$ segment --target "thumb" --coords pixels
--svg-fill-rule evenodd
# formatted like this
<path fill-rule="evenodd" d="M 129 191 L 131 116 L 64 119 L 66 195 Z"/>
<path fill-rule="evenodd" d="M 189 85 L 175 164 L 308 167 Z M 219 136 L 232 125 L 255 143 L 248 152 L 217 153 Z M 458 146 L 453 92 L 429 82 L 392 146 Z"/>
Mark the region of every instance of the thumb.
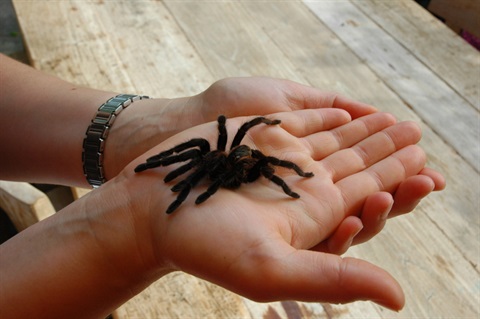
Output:
<path fill-rule="evenodd" d="M 274 274 L 275 290 L 271 292 L 279 299 L 290 299 L 306 301 L 323 301 L 331 303 L 345 303 L 360 300 L 370 300 L 378 304 L 393 310 L 398 311 L 403 308 L 405 301 L 405 296 L 398 282 L 386 271 L 368 262 L 354 258 L 343 258 L 336 255 L 304 250 L 298 250 L 279 260 Z"/>

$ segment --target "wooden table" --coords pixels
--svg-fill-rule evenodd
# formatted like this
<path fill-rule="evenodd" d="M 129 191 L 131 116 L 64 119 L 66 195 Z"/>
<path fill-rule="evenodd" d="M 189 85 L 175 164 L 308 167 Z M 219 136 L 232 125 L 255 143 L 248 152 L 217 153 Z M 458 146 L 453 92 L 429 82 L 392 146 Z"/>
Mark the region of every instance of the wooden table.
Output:
<path fill-rule="evenodd" d="M 480 160 L 479 128 L 480 54 L 412 0 L 379 1 L 243 1 L 206 2 L 198 1 L 38 1 L 13 0 L 33 67 L 79 84 L 122 92 L 134 92 L 159 97 L 172 97 L 196 94 L 218 79 L 230 76 L 264 75 L 285 78 L 328 90 L 333 90 L 393 113 L 400 119 L 420 121 L 424 134 L 421 145 L 429 155 L 429 165 L 443 172 L 448 180 L 447 189 L 424 200 L 413 214 L 390 221 L 384 231 L 370 242 L 350 250 L 347 255 L 363 258 L 385 268 L 395 276 L 406 290 L 407 304 L 402 312 L 394 313 L 368 302 L 358 302 L 347 305 L 310 304 L 291 301 L 263 304 L 255 303 L 198 279 L 179 273 L 166 276 L 116 311 L 115 318 L 240 318 L 344 318 L 369 317 L 393 318 L 430 317 L 471 318 L 479 316 L 480 282 L 479 270 L 480 248 L 479 236 Z"/>

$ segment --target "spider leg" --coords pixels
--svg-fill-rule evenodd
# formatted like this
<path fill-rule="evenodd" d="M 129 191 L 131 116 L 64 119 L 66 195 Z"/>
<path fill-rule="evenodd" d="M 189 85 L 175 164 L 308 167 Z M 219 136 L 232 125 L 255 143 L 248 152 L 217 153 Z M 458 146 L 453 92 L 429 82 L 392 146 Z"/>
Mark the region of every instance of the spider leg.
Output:
<path fill-rule="evenodd" d="M 294 170 L 299 175 L 303 177 L 310 177 L 315 176 L 310 172 L 305 172 L 298 167 L 295 163 L 288 161 L 284 161 L 274 157 L 266 156 L 258 150 L 252 150 L 252 157 L 258 159 L 258 161 L 248 174 L 245 182 L 253 182 L 261 175 L 270 180 L 274 183 L 280 186 L 286 194 L 294 198 L 298 198 L 300 197 L 297 193 L 293 192 L 283 179 L 278 176 L 274 174 L 275 171 L 273 167 L 269 166 L 269 164 L 289 168 Z"/>
<path fill-rule="evenodd" d="M 177 198 L 169 206 L 166 211 L 167 214 L 171 214 L 175 210 L 184 202 L 191 190 L 207 173 L 207 171 L 204 167 L 197 170 L 191 174 L 184 180 L 180 182 L 173 186 L 171 190 L 174 192 L 179 192 Z"/>
<path fill-rule="evenodd" d="M 140 164 L 135 168 L 135 172 L 139 172 L 160 166 L 167 166 L 175 163 L 182 162 L 186 161 L 190 159 L 194 160 L 199 158 L 202 155 L 201 150 L 196 149 L 192 149 L 180 154 L 162 157 L 157 156 L 156 155 L 154 159 L 150 158 L 144 163 Z"/>
<path fill-rule="evenodd" d="M 175 153 L 179 153 L 189 148 L 195 147 L 199 147 L 200 154 L 207 154 L 210 150 L 210 146 L 209 142 L 205 139 L 200 138 L 196 138 L 180 144 L 168 150 L 162 152 L 147 159 L 145 163 L 139 165 L 135 168 L 135 172 L 139 172 L 143 171 L 147 169 L 166 165 L 160 164 L 156 165 L 163 159 Z"/>
<path fill-rule="evenodd" d="M 181 205 L 188 195 L 189 194 L 192 187 L 188 185 L 186 186 L 188 187 L 184 187 L 177 197 L 176 200 L 172 202 L 169 206 L 166 211 L 166 214 L 170 214 L 174 211 Z"/>
<path fill-rule="evenodd" d="M 169 182 L 188 171 L 197 165 L 199 161 L 198 159 L 193 159 L 190 162 L 184 165 L 183 165 L 167 174 L 164 179 L 165 184 L 166 183 Z"/>
<path fill-rule="evenodd" d="M 197 204 L 199 204 L 205 201 L 211 196 L 216 193 L 222 184 L 222 180 L 219 179 L 210 185 L 206 191 L 198 196 L 195 202 Z"/>
<path fill-rule="evenodd" d="M 232 143 L 231 148 L 238 146 L 244 137 L 247 131 L 254 126 L 258 125 L 262 123 L 269 125 L 276 125 L 280 123 L 282 121 L 278 120 L 270 120 L 266 118 L 262 117 L 257 117 L 248 122 L 244 123 L 239 129 L 236 134 Z"/>
<path fill-rule="evenodd" d="M 311 172 L 305 172 L 296 164 L 290 161 L 281 160 L 275 157 L 270 156 L 266 156 L 258 150 L 253 150 L 252 152 L 252 156 L 261 160 L 256 164 L 264 166 L 268 163 L 272 164 L 273 165 L 287 168 L 292 169 L 300 176 L 305 177 L 312 177 L 315 175 Z"/>
<path fill-rule="evenodd" d="M 296 164 L 292 162 L 278 159 L 278 158 L 267 156 L 269 157 L 266 157 L 267 162 L 273 165 L 287 168 L 292 169 L 300 176 L 305 177 L 312 177 L 315 175 L 311 172 L 305 172 Z"/>
<path fill-rule="evenodd" d="M 195 138 L 180 144 L 168 150 L 162 152 L 155 156 L 151 157 L 152 158 L 156 157 L 157 156 L 161 157 L 165 157 L 170 155 L 174 153 L 179 153 L 189 148 L 195 147 L 199 147 L 202 154 L 208 153 L 210 150 L 210 146 L 209 142 L 205 139 L 201 138 Z"/>
<path fill-rule="evenodd" d="M 292 191 L 285 181 L 278 176 L 274 174 L 274 169 L 270 167 L 266 166 L 261 169 L 261 171 L 262 175 L 274 183 L 281 187 L 286 194 L 294 198 L 300 198 L 300 195 Z"/>
<path fill-rule="evenodd" d="M 171 189 L 173 192 L 177 192 L 182 191 L 185 187 L 189 185 L 193 187 L 207 174 L 207 170 L 205 167 L 201 167 L 192 173 L 185 179 L 181 181 L 174 185 Z"/>
<path fill-rule="evenodd" d="M 217 144 L 217 150 L 224 151 L 225 151 L 227 140 L 227 133 L 225 125 L 226 121 L 226 117 L 222 115 L 220 115 L 217 120 L 218 122 L 218 128 L 219 134 Z"/>

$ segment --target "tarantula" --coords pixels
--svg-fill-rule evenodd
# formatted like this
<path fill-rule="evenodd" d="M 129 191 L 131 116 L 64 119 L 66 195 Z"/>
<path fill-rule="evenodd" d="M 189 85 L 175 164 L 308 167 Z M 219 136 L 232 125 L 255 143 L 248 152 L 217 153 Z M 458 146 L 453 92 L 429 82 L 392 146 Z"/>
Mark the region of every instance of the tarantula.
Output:
<path fill-rule="evenodd" d="M 282 160 L 275 157 L 265 155 L 261 152 L 246 145 L 239 145 L 249 129 L 262 123 L 269 125 L 278 125 L 281 120 L 272 120 L 262 117 L 257 117 L 243 124 L 238 130 L 231 145 L 229 153 L 225 150 L 227 141 L 226 116 L 220 115 L 218 119 L 218 134 L 217 149 L 211 151 L 209 142 L 202 138 L 195 138 L 160 153 L 147 159 L 145 163 L 138 165 L 135 169 L 136 173 L 160 166 L 166 166 L 176 163 L 189 161 L 166 175 L 164 179 L 166 183 L 194 168 L 196 169 L 183 180 L 174 185 L 171 190 L 179 193 L 175 201 L 171 203 L 165 213 L 169 214 L 179 207 L 186 198 L 191 190 L 207 175 L 212 182 L 206 191 L 198 196 L 195 203 L 199 204 L 205 201 L 221 187 L 232 189 L 240 187 L 242 183 L 250 183 L 263 176 L 281 187 L 286 194 L 294 198 L 300 198 L 298 194 L 292 191 L 282 178 L 274 174 L 275 170 L 273 166 L 280 166 L 294 170 L 301 177 L 312 177 L 313 173 L 304 171 L 293 162 Z"/>

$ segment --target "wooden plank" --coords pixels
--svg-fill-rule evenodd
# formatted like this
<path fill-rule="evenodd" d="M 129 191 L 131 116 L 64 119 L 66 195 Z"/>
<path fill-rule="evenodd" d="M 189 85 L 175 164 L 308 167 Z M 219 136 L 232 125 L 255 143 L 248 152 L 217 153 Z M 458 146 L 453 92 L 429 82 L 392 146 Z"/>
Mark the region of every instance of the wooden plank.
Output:
<path fill-rule="evenodd" d="M 318 19 L 310 10 L 300 3 L 285 2 L 279 3 L 267 2 L 263 3 L 255 2 L 246 2 L 241 5 L 257 26 L 257 32 L 265 32 L 268 38 L 274 39 L 275 49 L 282 51 L 289 64 L 294 66 L 294 71 L 303 78 L 301 81 L 315 87 L 330 91 L 334 91 L 358 100 L 378 106 L 383 110 L 390 111 L 404 119 L 413 119 L 417 117 L 412 111 L 407 114 L 403 110 L 409 110 L 406 105 L 397 99 L 395 108 L 383 109 L 390 106 L 384 101 L 389 101 L 398 97 L 383 82 L 379 81 L 378 77 L 329 29 L 323 24 Z M 277 21 L 288 21 L 292 23 L 286 24 Z M 281 64 L 281 60 L 275 63 Z M 263 71 L 268 73 L 269 69 Z"/>
<path fill-rule="evenodd" d="M 374 313 L 378 316 L 373 303 L 359 303 L 354 305 L 335 305 L 316 303 L 303 303 L 292 301 L 287 301 L 264 303 L 257 303 L 242 297 L 217 286 L 186 274 L 177 272 L 170 274 L 153 284 L 149 288 L 115 311 L 113 315 L 114 319 L 127 318 L 176 318 L 180 319 L 187 318 L 270 318 L 287 319 L 296 318 L 328 318 L 333 315 L 337 318 L 357 318 Z"/>
<path fill-rule="evenodd" d="M 280 78 L 287 78 L 301 83 L 304 79 L 295 72 L 295 67 L 289 60 L 284 57 L 283 52 L 276 47 L 274 39 L 268 37 L 264 30 L 259 30 L 255 20 L 243 7 L 241 3 L 231 1 L 208 3 L 210 2 L 194 1 L 181 2 L 175 1 L 164 1 L 168 9 L 174 16 L 177 22 L 213 75 L 217 79 L 233 76 L 268 76 Z"/>
<path fill-rule="evenodd" d="M 456 244 L 456 249 L 462 252 L 463 257 L 478 270 L 480 266 L 480 258 L 478 242 L 480 231 L 480 222 L 478 215 L 480 204 L 480 175 L 453 150 L 446 145 L 439 142 L 439 138 L 426 126 L 422 126 L 424 131 L 420 145 L 426 150 L 429 159 L 428 165 L 436 168 L 445 175 L 447 182 L 447 189 L 440 193 L 432 194 L 421 203 L 427 206 L 423 209 L 430 219 L 430 224 L 421 227 L 438 227 L 447 238 L 446 240 Z M 443 245 L 444 238 L 438 237 L 438 245 Z"/>
<path fill-rule="evenodd" d="M 27 50 L 31 65 L 38 69 L 55 75 L 79 85 L 90 86 L 94 85 L 101 89 L 132 92 L 135 88 L 126 74 L 121 68 L 121 62 L 118 56 L 112 49 L 107 37 L 101 29 L 88 27 L 94 14 L 91 7 L 95 4 L 84 5 L 80 11 L 71 1 L 51 2 L 13 1 L 14 5 L 25 42 L 28 43 Z"/>
<path fill-rule="evenodd" d="M 102 1 L 90 9 L 95 12 L 95 22 L 108 36 L 108 40 L 121 61 L 122 69 L 129 77 L 137 91 L 147 91 L 148 95 L 171 98 L 196 94 L 205 89 L 214 81 L 210 72 L 182 32 L 174 18 L 161 1 L 144 1 L 140 3 L 136 1 L 126 1 L 119 5 L 115 3 Z"/>
<path fill-rule="evenodd" d="M 480 55 L 478 51 L 449 29 L 444 26 L 440 21 L 413 1 L 389 1 L 367 0 L 365 1 L 357 1 L 351 2 L 361 9 L 369 18 L 373 20 L 425 65 L 434 72 L 478 110 L 480 110 Z M 449 2 L 454 6 L 460 1 Z"/>
<path fill-rule="evenodd" d="M 476 110 L 440 78 L 400 44 L 390 35 L 380 28 L 355 6 L 350 2 L 343 1 L 338 3 L 326 1 L 306 2 L 309 8 L 326 24 L 393 90 L 440 136 L 474 167 L 476 171 L 480 171 L 480 147 L 477 142 L 480 138 L 480 116 L 478 111 Z M 365 37 L 366 33 L 370 37 Z"/>
<path fill-rule="evenodd" d="M 45 194 L 38 190 L 28 183 L 18 182 L 0 181 L 0 206 L 7 214 L 17 230 L 21 231 L 41 220 L 55 213 L 55 209 L 49 199 Z"/>
<path fill-rule="evenodd" d="M 75 187 L 71 187 L 71 189 L 72 195 L 74 200 L 76 200 L 84 196 L 90 192 L 92 190 L 90 189 L 81 188 Z"/>
<path fill-rule="evenodd" d="M 240 297 L 225 291 L 219 287 L 183 273 L 178 272 L 168 275 L 152 285 L 148 290 L 149 293 L 141 293 L 114 312 L 114 318 L 205 318 L 209 317 L 220 318 L 230 318 L 235 317 L 248 318 L 249 314 Z"/>
<path fill-rule="evenodd" d="M 18 0 L 13 2 L 16 10 L 25 41 L 28 45 L 31 64 L 36 68 L 55 75 L 76 84 L 120 92 L 132 92 L 158 97 L 171 97 L 195 94 L 207 87 L 213 80 L 207 69 L 199 59 L 195 51 L 184 37 L 173 19 L 161 2 L 147 1 L 138 6 L 138 2 L 124 2 L 118 6 L 114 3 L 97 0 L 81 3 L 74 1 L 35 2 Z"/>
<path fill-rule="evenodd" d="M 463 253 L 456 247 L 464 243 L 443 240 L 439 241 L 442 231 L 434 227 L 424 227 L 431 222 L 425 212 L 428 207 L 422 205 L 414 214 L 398 220 L 391 220 L 384 231 L 368 243 L 355 247 L 349 251 L 347 255 L 360 258 L 367 256 L 375 256 L 375 260 L 395 260 L 395 262 L 382 264 L 390 273 L 394 275 L 405 290 L 406 298 L 406 307 L 399 313 L 382 313 L 381 318 L 475 318 L 480 312 L 478 287 L 480 283 L 480 278 L 477 266 L 465 261 Z M 478 241 L 477 249 L 471 252 L 478 254 Z M 381 244 L 387 240 L 388 245 Z M 417 257 L 422 256 L 423 261 Z M 397 238 L 392 242 L 391 238 Z"/>

